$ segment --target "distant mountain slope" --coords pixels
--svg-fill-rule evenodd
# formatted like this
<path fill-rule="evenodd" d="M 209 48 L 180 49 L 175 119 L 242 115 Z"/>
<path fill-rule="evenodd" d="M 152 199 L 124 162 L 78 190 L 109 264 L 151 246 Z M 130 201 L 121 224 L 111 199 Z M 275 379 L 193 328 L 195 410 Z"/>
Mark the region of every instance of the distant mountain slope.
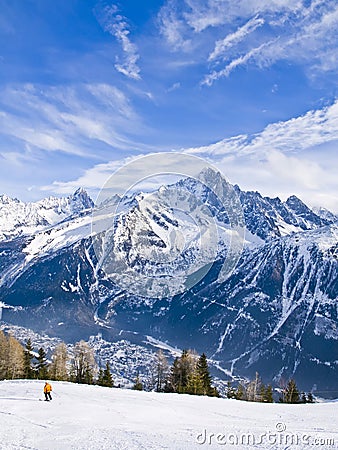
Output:
<path fill-rule="evenodd" d="M 334 215 L 318 216 L 294 195 L 285 202 L 261 196 L 258 192 L 243 192 L 235 188 L 243 206 L 245 222 L 248 231 L 243 252 L 235 270 L 228 279 L 219 282 L 218 274 L 227 253 L 228 217 L 219 200 L 203 183 L 203 178 L 218 191 L 230 188 L 214 171 L 204 171 L 200 184 L 191 178 L 180 181 L 177 186 L 193 194 L 209 207 L 220 230 L 218 246 L 210 271 L 192 287 L 182 292 L 159 299 L 139 296 L 104 271 L 94 245 L 106 245 L 116 259 L 122 263 L 128 262 L 135 270 L 157 279 L 167 275 L 174 287 L 182 282 L 179 271 L 192 261 L 211 262 L 207 246 L 204 254 L 198 254 L 198 233 L 194 224 L 181 215 L 177 217 L 169 209 L 149 206 L 145 199 L 148 194 L 140 194 L 125 200 L 121 213 L 109 220 L 114 224 L 114 242 L 110 246 L 105 228 L 106 216 L 102 208 L 92 220 L 91 201 L 83 190 L 68 198 L 60 216 L 53 216 L 55 221 L 33 231 L 21 224 L 21 235 L 0 241 L 0 316 L 6 322 L 27 327 L 72 341 L 102 333 L 105 340 L 118 340 L 122 330 L 128 330 L 138 346 L 149 336 L 180 348 L 192 347 L 218 361 L 221 369 L 234 375 L 253 376 L 257 369 L 268 382 L 294 376 L 308 391 L 315 386 L 327 396 L 338 396 L 338 342 L 337 325 L 338 275 L 337 271 L 338 227 Z M 162 255 L 169 259 L 169 272 L 158 257 Z M 54 211 L 54 200 L 47 202 L 51 209 L 42 207 L 41 211 Z M 180 242 L 181 228 L 185 228 L 185 246 Z M 180 255 L 170 260 L 175 251 Z"/>

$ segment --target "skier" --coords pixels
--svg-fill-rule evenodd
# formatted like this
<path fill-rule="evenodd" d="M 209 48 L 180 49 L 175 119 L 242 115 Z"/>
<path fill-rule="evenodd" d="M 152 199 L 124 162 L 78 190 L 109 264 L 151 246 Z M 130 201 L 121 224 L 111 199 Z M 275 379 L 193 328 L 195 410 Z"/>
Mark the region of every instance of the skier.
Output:
<path fill-rule="evenodd" d="M 52 388 L 51 384 L 47 382 L 45 382 L 44 389 L 45 401 L 53 400 L 52 399 L 51 394 Z"/>

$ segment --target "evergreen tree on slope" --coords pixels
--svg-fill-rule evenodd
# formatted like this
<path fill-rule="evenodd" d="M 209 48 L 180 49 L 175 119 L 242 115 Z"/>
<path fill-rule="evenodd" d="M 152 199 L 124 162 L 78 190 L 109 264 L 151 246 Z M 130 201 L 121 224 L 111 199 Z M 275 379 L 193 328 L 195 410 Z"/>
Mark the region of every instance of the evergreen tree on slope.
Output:
<path fill-rule="evenodd" d="M 41 347 L 38 351 L 37 361 L 36 368 L 36 372 L 37 378 L 41 380 L 44 379 L 48 378 L 47 362 L 45 350 Z"/>
<path fill-rule="evenodd" d="M 27 379 L 31 379 L 34 378 L 34 371 L 32 365 L 32 361 L 34 357 L 33 352 L 32 354 L 33 349 L 30 337 L 26 343 L 25 349 L 24 352 L 24 372 L 23 376 Z"/>
<path fill-rule="evenodd" d="M 101 385 L 108 387 L 113 387 L 114 384 L 110 368 L 110 365 L 108 361 L 106 362 L 106 366 L 103 372 L 102 382 L 103 384 Z"/>

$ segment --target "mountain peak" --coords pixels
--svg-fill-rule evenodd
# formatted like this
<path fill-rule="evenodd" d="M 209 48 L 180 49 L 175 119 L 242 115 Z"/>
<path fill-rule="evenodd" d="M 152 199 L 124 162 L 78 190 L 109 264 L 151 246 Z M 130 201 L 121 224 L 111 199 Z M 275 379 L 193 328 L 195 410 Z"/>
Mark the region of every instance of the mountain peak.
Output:
<path fill-rule="evenodd" d="M 74 192 L 73 196 L 85 195 L 88 196 L 88 194 L 86 190 L 82 187 L 80 187 Z"/>
<path fill-rule="evenodd" d="M 333 223 L 337 222 L 338 220 L 338 216 L 331 211 L 326 208 L 322 207 L 314 207 L 312 210 L 316 215 L 325 220 L 327 220 Z"/>
<path fill-rule="evenodd" d="M 296 195 L 290 195 L 286 201 L 286 204 L 291 207 L 294 206 L 299 205 L 297 206 L 303 205 L 301 206 L 307 207 L 303 201 L 299 199 Z"/>
<path fill-rule="evenodd" d="M 17 203 L 21 203 L 19 202 L 21 201 L 16 198 L 12 198 L 5 194 L 1 194 L 0 197 L 0 204 L 6 204 Z"/>
<path fill-rule="evenodd" d="M 81 211 L 85 209 L 91 209 L 95 206 L 93 201 L 88 194 L 86 190 L 82 187 L 79 187 L 70 198 L 72 212 L 77 212 Z"/>
<path fill-rule="evenodd" d="M 309 222 L 315 225 L 320 227 L 329 224 L 329 221 L 322 218 L 316 214 L 301 200 L 297 196 L 293 195 L 286 200 L 285 204 L 288 209 L 292 211 L 298 218 L 299 225 L 304 229 L 306 229 Z"/>

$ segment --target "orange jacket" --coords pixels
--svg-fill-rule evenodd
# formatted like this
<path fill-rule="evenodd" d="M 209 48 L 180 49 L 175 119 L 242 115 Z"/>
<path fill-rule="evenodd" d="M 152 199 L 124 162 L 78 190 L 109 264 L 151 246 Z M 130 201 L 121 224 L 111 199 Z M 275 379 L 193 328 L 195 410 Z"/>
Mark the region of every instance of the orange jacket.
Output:
<path fill-rule="evenodd" d="M 44 393 L 48 393 L 52 391 L 52 387 L 49 383 L 45 383 L 44 389 Z"/>

